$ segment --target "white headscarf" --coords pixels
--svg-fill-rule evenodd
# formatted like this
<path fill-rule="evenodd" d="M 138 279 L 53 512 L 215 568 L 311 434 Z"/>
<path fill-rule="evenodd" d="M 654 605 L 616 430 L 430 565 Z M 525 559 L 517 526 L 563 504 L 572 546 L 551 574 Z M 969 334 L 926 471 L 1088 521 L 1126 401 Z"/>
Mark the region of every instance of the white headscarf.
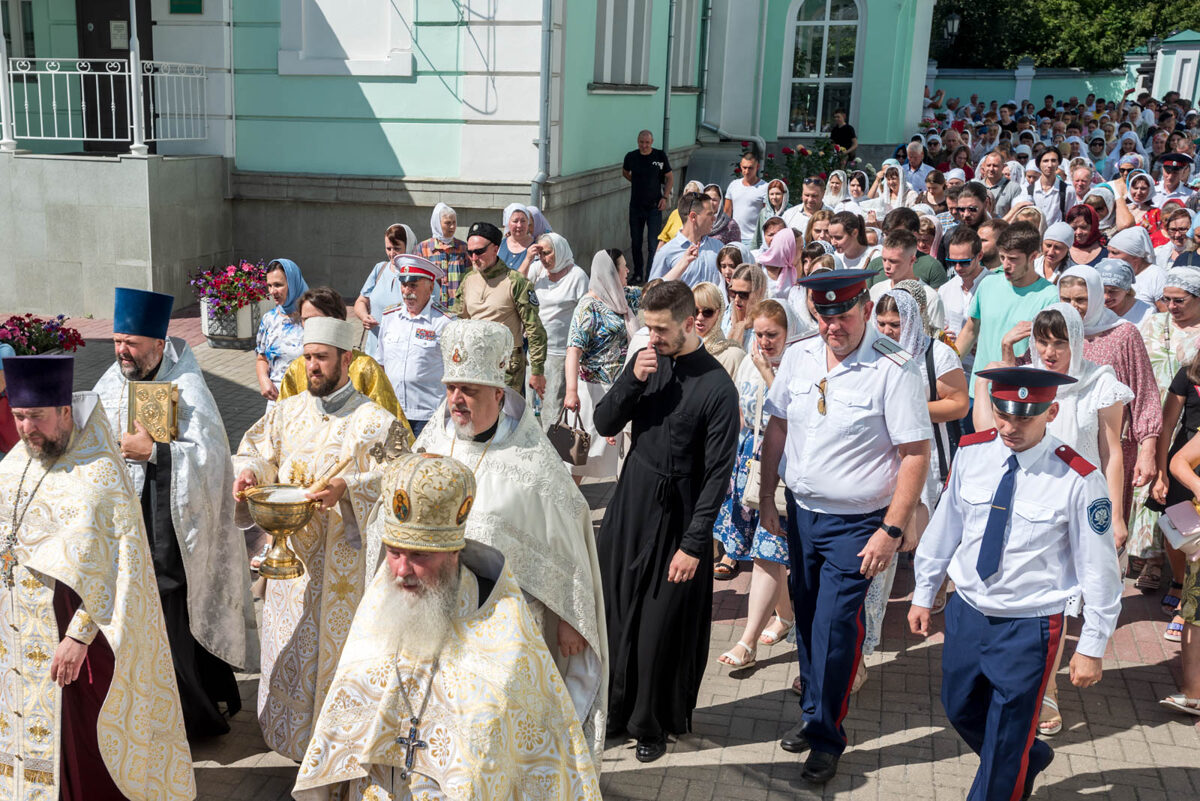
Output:
<path fill-rule="evenodd" d="M 932 341 L 926 331 L 916 299 L 908 292 L 902 289 L 893 289 L 883 294 L 890 297 L 895 301 L 900 319 L 900 332 L 897 342 L 914 357 L 922 357 Z M 876 317 L 878 317 L 878 305 L 876 305 Z"/>
<path fill-rule="evenodd" d="M 1200 269 L 1190 266 L 1173 266 L 1168 270 L 1164 286 L 1181 289 L 1194 296 L 1200 296 Z"/>
<path fill-rule="evenodd" d="M 890 159 L 883 163 L 884 180 L 880 183 L 880 191 L 877 200 L 885 213 L 903 204 L 911 188 L 909 184 L 904 170 L 896 160 Z M 898 189 L 898 197 L 891 196 L 886 173 L 891 170 L 895 170 L 899 176 Z"/>
<path fill-rule="evenodd" d="M 629 336 L 632 337 L 640 327 L 636 313 L 629 307 L 616 265 L 606 251 L 602 250 L 596 252 L 591 263 L 589 290 L 605 305 L 624 319 Z"/>
<path fill-rule="evenodd" d="M 1074 243 L 1074 231 L 1068 223 L 1061 221 L 1049 225 L 1043 235 L 1043 241 L 1048 240 L 1059 242 L 1069 247 Z"/>
<path fill-rule="evenodd" d="M 1109 239 L 1109 247 L 1142 259 L 1153 262 L 1155 258 L 1153 245 L 1146 229 L 1140 226 L 1132 226 L 1116 233 Z"/>
<path fill-rule="evenodd" d="M 1149 188 L 1148 194 L 1144 203 L 1147 208 L 1154 206 L 1154 198 L 1156 191 L 1156 184 L 1152 176 L 1143 169 L 1135 169 L 1129 173 L 1126 180 L 1127 186 L 1131 188 L 1134 181 L 1140 179 L 1146 181 Z M 1131 205 L 1135 205 L 1130 195 L 1126 195 L 1126 201 Z"/>
<path fill-rule="evenodd" d="M 1081 278 L 1086 284 L 1088 299 L 1087 312 L 1082 321 L 1085 338 L 1102 333 L 1128 321 L 1123 319 L 1104 304 L 1104 284 L 1101 275 L 1094 267 L 1087 265 L 1075 265 L 1061 275 L 1059 281 L 1060 287 L 1062 278 L 1073 277 Z"/>
<path fill-rule="evenodd" d="M 445 237 L 442 233 L 441 222 L 444 216 L 453 216 L 457 221 L 457 214 L 455 210 L 444 202 L 440 202 L 435 205 L 431 215 L 431 223 L 432 237 L 438 242 L 444 245 L 450 245 L 454 242 L 454 237 Z"/>
<path fill-rule="evenodd" d="M 1099 184 L 1090 189 L 1085 195 L 1084 200 L 1093 195 L 1099 197 L 1104 203 L 1107 211 L 1103 219 L 1099 220 L 1101 229 L 1109 229 L 1115 225 L 1116 195 L 1108 184 Z"/>
<path fill-rule="evenodd" d="M 545 234 L 553 232 L 553 229 L 544 215 L 538 207 L 532 205 L 524 207 L 531 222 L 531 227 L 534 237 L 538 238 Z"/>
<path fill-rule="evenodd" d="M 827 182 L 824 200 L 825 205 L 832 208 L 838 203 L 849 198 L 848 179 L 846 172 L 842 170 L 835 170 L 828 175 L 830 180 L 835 176 L 840 177 L 841 189 L 839 195 L 835 196 L 830 193 L 828 184 Z"/>
<path fill-rule="evenodd" d="M 732 247 L 738 250 L 741 255 L 741 264 L 754 264 L 756 263 L 749 247 L 739 240 L 735 241 L 722 246 L 722 250 L 726 247 Z"/>
<path fill-rule="evenodd" d="M 573 255 L 573 251 L 565 238 L 555 232 L 549 232 L 538 238 L 550 241 L 555 257 L 554 273 L 558 273 L 576 266 Z M 549 272 L 539 258 L 537 263 L 541 271 L 548 274 Z"/>
<path fill-rule="evenodd" d="M 406 245 L 405 253 L 410 254 L 415 253 L 416 249 L 417 241 L 414 230 L 406 224 L 400 223 L 395 223 L 390 227 L 398 226 L 404 229 Z"/>
<path fill-rule="evenodd" d="M 1048 311 L 1058 311 L 1063 317 L 1066 325 L 1071 356 L 1067 373 L 1070 377 L 1077 379 L 1077 383 L 1061 386 L 1057 390 L 1057 397 L 1077 392 L 1084 374 L 1084 359 L 1083 355 L 1084 333 L 1083 321 L 1074 307 L 1067 303 L 1059 302 L 1050 305 L 1037 314 L 1041 315 Z M 1042 361 L 1031 333 L 1029 345 L 1032 366 L 1041 369 L 1048 369 Z"/>
<path fill-rule="evenodd" d="M 1024 186 L 1025 167 L 1019 161 L 1011 160 L 1006 163 L 1004 168 L 1008 173 L 1009 180 Z"/>
<path fill-rule="evenodd" d="M 509 222 L 513 213 L 520 212 L 525 215 L 529 222 L 531 231 L 533 226 L 533 220 L 526 206 L 520 203 L 511 203 L 503 209 L 502 220 L 502 227 L 507 234 Z"/>

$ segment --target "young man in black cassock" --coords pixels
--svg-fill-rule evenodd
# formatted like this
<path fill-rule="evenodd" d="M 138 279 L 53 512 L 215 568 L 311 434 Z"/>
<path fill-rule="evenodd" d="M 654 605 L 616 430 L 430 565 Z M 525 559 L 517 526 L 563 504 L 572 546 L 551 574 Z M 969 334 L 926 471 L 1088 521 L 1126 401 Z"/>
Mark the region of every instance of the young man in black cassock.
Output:
<path fill-rule="evenodd" d="M 637 739 L 636 757 L 643 762 L 655 761 L 666 752 L 666 735 L 688 732 L 708 654 L 712 599 L 711 532 L 734 466 L 739 425 L 738 397 L 734 384 L 719 363 L 703 347 L 695 329 L 695 303 L 690 287 L 679 281 L 669 281 L 646 290 L 641 307 L 650 335 L 650 346 L 638 352 L 597 407 L 593 418 L 600 436 L 614 436 L 632 421 L 632 445 L 597 538 L 610 652 L 609 736 L 627 733 Z"/>

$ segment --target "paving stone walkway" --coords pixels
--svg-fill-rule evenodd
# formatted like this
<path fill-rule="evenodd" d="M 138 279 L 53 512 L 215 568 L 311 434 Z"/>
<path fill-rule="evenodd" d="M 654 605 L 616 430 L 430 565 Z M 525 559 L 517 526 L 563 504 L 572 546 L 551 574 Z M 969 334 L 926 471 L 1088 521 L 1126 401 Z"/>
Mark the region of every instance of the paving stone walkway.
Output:
<path fill-rule="evenodd" d="M 661 761 L 646 767 L 633 758 L 633 742 L 609 741 L 604 754 L 602 781 L 605 799 L 773 801 L 822 798 L 947 800 L 964 798 L 979 763 L 948 725 L 939 701 L 942 634 L 923 640 L 908 633 L 904 625 L 912 583 L 912 570 L 902 562 L 889 608 L 880 650 L 868 659 L 870 678 L 851 703 L 845 724 L 851 743 L 835 780 L 816 790 L 800 780 L 801 759 L 778 748 L 778 737 L 798 719 L 798 703 L 789 686 L 796 673 L 794 645 L 760 648 L 758 665 L 734 673 L 714 661 L 737 640 L 744 622 L 748 574 L 714 586 L 711 658 L 702 686 L 692 734 L 679 738 Z M 1128 588 L 1119 630 L 1109 646 L 1102 683 L 1084 692 L 1070 685 L 1065 664 L 1057 679 L 1066 728 L 1051 740 L 1058 756 L 1037 784 L 1035 799 L 1189 800 L 1200 797 L 1200 732 L 1193 719 L 1163 710 L 1156 700 L 1177 689 L 1179 647 L 1161 639 L 1168 619 L 1158 609 L 1158 599 Z M 240 676 L 245 709 L 231 720 L 233 731 L 223 738 L 192 743 L 200 800 L 234 799 L 287 799 L 296 773 L 295 764 L 266 750 L 254 714 L 258 675 Z M 233 447 L 265 407 L 256 387 L 252 353 L 211 349 L 204 342 L 195 312 L 184 309 L 172 322 L 171 334 L 190 341 L 220 407 Z M 78 354 L 76 389 L 90 388 L 112 359 L 109 320 L 74 320 L 89 342 Z M 612 482 L 584 485 L 597 522 L 612 492 Z M 1073 651 L 1078 620 L 1069 629 L 1068 655 Z"/>

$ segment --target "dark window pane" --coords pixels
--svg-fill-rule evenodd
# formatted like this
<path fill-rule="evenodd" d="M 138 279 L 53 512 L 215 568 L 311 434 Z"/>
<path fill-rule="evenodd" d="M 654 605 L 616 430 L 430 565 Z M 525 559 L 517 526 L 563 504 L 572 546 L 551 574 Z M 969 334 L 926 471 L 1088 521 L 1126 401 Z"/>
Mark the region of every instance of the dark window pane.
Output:
<path fill-rule="evenodd" d="M 853 77 L 857 34 L 857 26 L 843 25 L 829 27 L 828 52 L 824 76 L 830 78 L 848 78 Z"/>
<path fill-rule="evenodd" d="M 826 18 L 826 0 L 806 0 L 797 13 L 797 20 L 806 22 L 819 21 L 824 21 Z"/>
<path fill-rule="evenodd" d="M 857 8 L 854 0 L 831 0 L 830 5 L 830 20 L 858 20 Z"/>
<path fill-rule="evenodd" d="M 792 92 L 789 121 L 789 132 L 812 132 L 816 130 L 816 117 L 819 88 L 817 84 L 795 84 L 792 88 Z"/>
<path fill-rule="evenodd" d="M 824 88 L 824 94 L 822 102 L 821 125 L 821 132 L 828 132 L 833 124 L 833 111 L 840 108 L 849 111 L 851 98 L 852 84 L 848 83 L 825 83 Z"/>
<path fill-rule="evenodd" d="M 822 40 L 824 28 L 816 26 L 798 26 L 796 30 L 796 44 L 792 78 L 803 79 L 807 78 L 814 79 L 821 77 Z"/>

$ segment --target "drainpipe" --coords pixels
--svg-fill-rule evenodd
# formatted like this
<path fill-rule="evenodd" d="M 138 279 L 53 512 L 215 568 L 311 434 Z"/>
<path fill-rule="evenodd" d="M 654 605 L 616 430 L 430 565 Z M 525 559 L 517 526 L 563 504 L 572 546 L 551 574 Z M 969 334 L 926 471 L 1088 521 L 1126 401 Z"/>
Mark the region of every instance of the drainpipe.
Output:
<path fill-rule="evenodd" d="M 540 94 L 539 135 L 535 143 L 538 148 L 539 171 L 531 181 L 530 194 L 530 204 L 539 208 L 542 207 L 544 185 L 549 177 L 550 161 L 550 115 L 552 27 L 553 0 L 542 0 L 542 26 L 541 59 L 539 90 Z"/>
<path fill-rule="evenodd" d="M 760 132 L 761 124 L 761 107 L 762 81 L 764 70 L 765 47 L 759 46 L 759 57 L 756 65 L 755 88 L 751 129 L 756 135 Z M 760 35 L 758 41 L 763 44 L 766 40 L 767 20 L 767 12 L 765 0 L 760 0 L 759 6 L 760 22 Z M 766 158 L 765 143 L 760 145 L 760 149 L 758 154 L 760 161 Z"/>
<path fill-rule="evenodd" d="M 145 144 L 142 74 L 142 67 L 137 23 L 138 19 L 136 0 L 129 0 L 130 15 L 129 44 L 131 122 L 131 154 L 138 156 L 147 156 L 149 147 Z"/>
<path fill-rule="evenodd" d="M 677 6 L 677 0 L 670 0 L 668 11 L 668 31 L 666 51 L 666 56 L 664 104 L 661 148 L 665 154 L 669 151 L 671 95 L 672 83 L 672 62 L 674 47 L 674 24 Z"/>
<path fill-rule="evenodd" d="M 12 115 L 12 109 L 8 68 L 8 55 L 4 39 L 0 35 L 0 152 L 13 152 L 16 148 Z"/>
<path fill-rule="evenodd" d="M 700 90 L 697 117 L 697 127 L 714 133 L 723 140 L 752 141 L 757 145 L 760 156 L 765 158 L 766 148 L 766 142 L 761 136 L 750 134 L 740 136 L 726 131 L 706 120 L 707 80 L 709 71 L 708 60 L 712 11 L 711 0 L 705 0 L 702 13 L 701 24 L 700 56 L 702 65 L 700 83 Z"/>

